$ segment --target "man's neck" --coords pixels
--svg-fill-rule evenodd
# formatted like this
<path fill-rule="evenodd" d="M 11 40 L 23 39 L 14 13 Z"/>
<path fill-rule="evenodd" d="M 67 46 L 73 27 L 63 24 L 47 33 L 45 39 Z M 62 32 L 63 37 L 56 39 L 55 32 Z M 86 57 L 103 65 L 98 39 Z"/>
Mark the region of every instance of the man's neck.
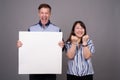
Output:
<path fill-rule="evenodd" d="M 42 24 L 40 20 L 39 23 L 39 25 L 44 27 L 49 25 L 50 23 L 50 19 L 46 24 Z"/>

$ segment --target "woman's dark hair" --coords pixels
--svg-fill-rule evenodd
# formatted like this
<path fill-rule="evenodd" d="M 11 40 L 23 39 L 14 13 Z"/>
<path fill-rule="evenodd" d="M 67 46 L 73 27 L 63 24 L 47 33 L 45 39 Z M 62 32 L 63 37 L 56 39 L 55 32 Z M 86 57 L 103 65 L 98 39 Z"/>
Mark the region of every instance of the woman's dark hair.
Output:
<path fill-rule="evenodd" d="M 51 13 L 51 6 L 49 4 L 43 3 L 44 4 L 40 4 L 38 8 L 39 11 L 41 8 L 49 8 Z"/>
<path fill-rule="evenodd" d="M 77 24 L 79 23 L 80 24 L 83 29 L 84 27 L 85 32 L 84 35 L 86 35 L 86 33 L 87 33 L 85 24 L 81 21 L 75 21 L 75 23 L 73 25 L 71 32 L 67 41 L 65 42 L 71 42 L 71 36 L 74 35 L 75 35 L 74 30 Z M 79 43 L 82 43 L 82 39 L 81 42 Z"/>

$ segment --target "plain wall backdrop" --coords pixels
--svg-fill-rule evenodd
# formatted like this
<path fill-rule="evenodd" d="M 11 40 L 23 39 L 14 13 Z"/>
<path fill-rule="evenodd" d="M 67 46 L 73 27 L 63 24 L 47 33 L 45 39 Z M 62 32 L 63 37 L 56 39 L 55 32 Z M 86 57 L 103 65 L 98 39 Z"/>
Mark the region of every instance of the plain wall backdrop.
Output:
<path fill-rule="evenodd" d="M 18 50 L 16 47 L 16 42 L 18 39 L 18 32 L 21 31 L 26 31 L 29 27 L 30 26 L 37 23 L 39 19 L 37 14 L 38 10 L 37 9 L 40 3 L 46 3 L 50 4 L 52 8 L 52 12 L 51 21 L 62 29 L 64 36 L 65 41 L 68 37 L 70 33 L 73 23 L 77 20 L 82 20 L 86 25 L 88 34 L 93 41 L 94 42 L 96 51 L 92 58 L 94 70 L 95 71 L 94 80 L 119 80 L 120 68 L 120 48 L 119 50 L 120 44 L 120 35 L 119 37 L 120 31 L 119 33 L 120 27 L 120 0 L 0 0 L 0 80 L 29 80 L 29 79 L 28 75 L 19 75 L 18 72 Z M 66 75 L 67 63 L 67 59 L 64 52 L 63 53 L 63 71 L 62 69 L 63 74 L 59 75 L 57 75 L 57 80 L 66 80 Z"/>

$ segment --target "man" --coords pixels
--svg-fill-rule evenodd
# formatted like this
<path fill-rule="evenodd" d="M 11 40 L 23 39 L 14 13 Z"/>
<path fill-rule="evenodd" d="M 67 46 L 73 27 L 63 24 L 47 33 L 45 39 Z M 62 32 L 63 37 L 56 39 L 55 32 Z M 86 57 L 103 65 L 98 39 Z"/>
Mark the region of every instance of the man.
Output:
<path fill-rule="evenodd" d="M 34 31 L 49 32 L 60 32 L 61 31 L 60 28 L 54 25 L 50 22 L 51 10 L 51 9 L 50 5 L 46 4 L 41 4 L 38 8 L 38 15 L 40 19 L 39 23 L 36 24 L 32 26 L 27 30 L 30 31 Z M 56 74 L 30 74 L 29 77 L 30 80 L 56 80 Z M 18 40 L 17 45 L 18 48 L 22 46 L 22 42 L 20 40 L 19 42 Z M 63 49 L 64 44 L 62 40 L 60 43 L 59 41 L 59 47 L 60 45 Z"/>

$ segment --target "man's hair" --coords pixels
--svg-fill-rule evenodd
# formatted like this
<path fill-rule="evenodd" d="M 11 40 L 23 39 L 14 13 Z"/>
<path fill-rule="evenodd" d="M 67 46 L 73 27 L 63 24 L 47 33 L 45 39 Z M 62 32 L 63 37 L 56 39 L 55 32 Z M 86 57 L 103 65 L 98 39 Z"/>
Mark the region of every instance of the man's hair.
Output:
<path fill-rule="evenodd" d="M 49 4 L 43 3 L 44 4 L 40 4 L 38 8 L 39 11 L 41 8 L 49 8 L 51 13 L 51 6 Z"/>

